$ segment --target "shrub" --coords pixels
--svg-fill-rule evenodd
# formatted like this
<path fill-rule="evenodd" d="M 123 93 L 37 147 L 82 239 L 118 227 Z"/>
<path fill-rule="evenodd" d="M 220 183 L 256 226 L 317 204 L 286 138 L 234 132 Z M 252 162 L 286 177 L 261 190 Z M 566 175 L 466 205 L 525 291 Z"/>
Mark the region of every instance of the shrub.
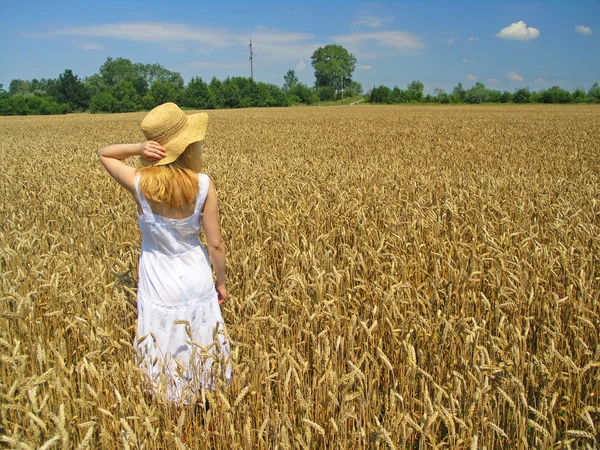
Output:
<path fill-rule="evenodd" d="M 531 93 L 529 89 L 530 88 L 522 88 L 518 90 L 514 94 L 513 98 L 513 102 L 516 103 L 530 103 L 531 101 Z"/>
<path fill-rule="evenodd" d="M 118 101 L 111 93 L 107 92 L 102 92 L 95 95 L 90 99 L 89 109 L 91 113 L 102 112 L 109 112 L 111 113 L 118 112 L 119 108 L 118 105 Z"/>
<path fill-rule="evenodd" d="M 335 89 L 331 86 L 322 86 L 317 88 L 317 94 L 320 100 L 323 101 L 330 101 L 335 100 L 336 94 L 336 93 Z"/>
<path fill-rule="evenodd" d="M 29 95 L 18 95 L 0 100 L 0 115 L 45 115 L 66 114 L 69 110 L 69 106 L 66 104 L 59 104 L 51 97 L 39 97 L 31 94 Z"/>

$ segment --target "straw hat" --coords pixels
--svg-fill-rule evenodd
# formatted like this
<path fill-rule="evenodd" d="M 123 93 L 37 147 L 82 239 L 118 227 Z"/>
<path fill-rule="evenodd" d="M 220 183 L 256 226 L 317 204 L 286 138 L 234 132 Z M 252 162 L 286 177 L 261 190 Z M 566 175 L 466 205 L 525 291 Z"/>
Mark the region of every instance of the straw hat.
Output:
<path fill-rule="evenodd" d="M 142 130 L 147 140 L 158 142 L 162 146 L 166 149 L 166 155 L 163 159 L 156 161 L 151 161 L 141 158 L 142 164 L 147 166 L 152 165 L 158 166 L 172 163 L 181 155 L 190 144 L 203 140 L 207 129 L 208 115 L 205 113 L 199 113 L 191 115 L 186 115 L 175 103 L 165 103 L 154 108 L 145 116 L 141 124 Z"/>

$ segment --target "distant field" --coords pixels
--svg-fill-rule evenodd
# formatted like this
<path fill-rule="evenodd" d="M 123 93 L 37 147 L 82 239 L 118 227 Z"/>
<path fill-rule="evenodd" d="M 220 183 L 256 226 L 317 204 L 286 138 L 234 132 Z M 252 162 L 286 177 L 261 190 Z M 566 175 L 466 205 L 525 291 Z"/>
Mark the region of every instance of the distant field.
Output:
<path fill-rule="evenodd" d="M 10 448 L 124 448 L 141 449 L 210 448 L 352 449 L 483 448 L 595 448 L 600 442 L 600 110 L 594 106 L 384 107 L 354 106 L 211 111 L 206 146 L 206 172 L 214 179 L 219 193 L 223 232 L 228 248 L 229 301 L 222 308 L 231 338 L 236 376 L 232 387 L 209 395 L 210 413 L 193 416 L 191 407 L 178 410 L 142 395 L 134 361 L 135 294 L 139 238 L 132 198 L 107 176 L 95 153 L 100 146 L 123 141 L 139 142 L 141 114 L 0 118 L 0 391 L 2 444 Z"/>

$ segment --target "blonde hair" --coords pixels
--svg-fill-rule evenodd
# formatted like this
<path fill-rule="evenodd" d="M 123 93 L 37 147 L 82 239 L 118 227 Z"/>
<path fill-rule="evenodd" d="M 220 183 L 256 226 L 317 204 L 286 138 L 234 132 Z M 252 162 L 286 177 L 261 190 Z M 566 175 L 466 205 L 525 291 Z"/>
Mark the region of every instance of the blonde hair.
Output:
<path fill-rule="evenodd" d="M 149 200 L 156 203 L 164 203 L 173 208 L 181 208 L 194 200 L 198 193 L 198 178 L 197 173 L 202 171 L 202 142 L 196 142 L 189 145 L 183 153 L 172 163 L 161 166 L 149 166 L 138 169 L 140 176 L 140 192 Z"/>

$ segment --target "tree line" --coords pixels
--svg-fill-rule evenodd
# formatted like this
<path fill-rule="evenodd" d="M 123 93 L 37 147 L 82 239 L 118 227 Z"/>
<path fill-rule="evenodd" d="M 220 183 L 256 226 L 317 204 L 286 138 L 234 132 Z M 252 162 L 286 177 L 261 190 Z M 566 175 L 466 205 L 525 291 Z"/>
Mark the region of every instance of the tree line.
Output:
<path fill-rule="evenodd" d="M 6 91 L 0 83 L 0 115 L 63 114 L 70 112 L 113 113 L 147 110 L 166 102 L 174 102 L 185 108 L 207 109 L 283 106 L 298 104 L 311 105 L 347 97 L 363 96 L 363 86 L 352 78 L 356 65 L 356 58 L 340 45 L 327 45 L 316 49 L 311 58 L 316 83 L 312 87 L 300 82 L 294 70 L 290 70 L 285 74 L 283 86 L 256 81 L 245 77 L 227 77 L 224 81 L 213 77 L 209 83 L 198 77 L 192 78 L 186 85 L 180 74 L 169 70 L 158 64 L 135 63 L 125 58 L 107 58 L 97 73 L 83 79 L 67 69 L 55 79 L 12 80 Z M 451 103 L 528 103 L 532 102 L 547 103 L 600 103 L 600 87 L 597 82 L 586 92 L 580 89 L 570 92 L 557 86 L 532 93 L 527 87 L 514 92 L 491 90 L 479 82 L 469 89 L 465 89 L 460 82 L 450 94 L 436 88 L 434 95 L 424 95 L 424 84 L 419 81 L 412 81 L 405 89 L 377 86 L 365 95 L 365 101 L 385 104 L 422 102 Z"/>
<path fill-rule="evenodd" d="M 300 82 L 294 70 L 289 70 L 284 77 L 284 86 L 255 81 L 245 77 L 227 77 L 224 81 L 213 77 L 209 83 L 198 77 L 192 78 L 186 85 L 180 74 L 169 70 L 158 64 L 135 63 L 125 58 L 108 58 L 95 74 L 83 79 L 67 69 L 55 79 L 12 80 L 6 92 L 0 84 L 0 115 L 57 114 L 87 111 L 94 113 L 103 112 L 114 113 L 147 110 L 166 102 L 174 102 L 183 107 L 203 109 L 285 106 L 296 104 L 314 104 L 344 96 L 362 95 L 362 86 L 351 79 L 357 59 L 339 45 L 329 45 L 316 50 L 311 58 L 317 80 L 313 88 Z"/>
<path fill-rule="evenodd" d="M 174 102 L 184 107 L 203 109 L 273 106 L 286 106 L 291 104 L 291 99 L 280 87 L 242 77 L 231 77 L 221 81 L 214 77 L 208 84 L 199 77 L 192 78 L 186 85 L 180 74 L 166 69 L 158 64 L 144 64 L 136 63 L 124 58 L 108 58 L 97 73 L 82 79 L 68 69 L 55 79 L 12 80 L 7 91 L 0 87 L 0 115 L 56 114 L 87 111 L 92 113 L 105 112 L 109 113 L 132 112 L 149 109 L 166 102 Z"/>
<path fill-rule="evenodd" d="M 368 96 L 368 101 L 372 103 L 392 104 L 403 103 L 428 102 L 445 104 L 456 103 L 478 104 L 483 103 L 554 103 L 558 104 L 579 103 L 600 103 L 600 85 L 596 81 L 587 92 L 580 88 L 571 92 L 558 86 L 553 86 L 547 89 L 532 92 L 529 88 L 518 89 L 513 92 L 488 89 L 483 83 L 479 82 L 469 89 L 465 89 L 460 81 L 449 94 L 442 89 L 435 89 L 433 95 L 424 95 L 424 85 L 419 81 L 412 81 L 404 91 L 396 86 L 392 89 L 386 86 L 379 86 L 372 89 Z"/>

